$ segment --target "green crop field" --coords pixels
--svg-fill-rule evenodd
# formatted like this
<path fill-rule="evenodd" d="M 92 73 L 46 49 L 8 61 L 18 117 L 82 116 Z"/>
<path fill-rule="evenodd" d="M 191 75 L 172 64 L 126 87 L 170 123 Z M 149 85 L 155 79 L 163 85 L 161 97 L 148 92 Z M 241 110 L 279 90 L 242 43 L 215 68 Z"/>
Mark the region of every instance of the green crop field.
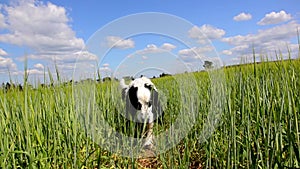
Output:
<path fill-rule="evenodd" d="M 223 80 L 218 89 L 213 89 L 214 83 L 210 75 L 215 72 L 198 72 L 152 79 L 156 86 L 164 95 L 164 102 L 165 116 L 162 124 L 155 124 L 154 131 L 156 135 L 167 133 L 171 125 L 176 121 L 177 117 L 184 118 L 174 130 L 182 131 L 185 124 L 193 123 L 186 136 L 179 140 L 174 146 L 151 159 L 124 157 L 121 152 L 116 151 L 112 152 L 100 145 L 117 144 L 116 150 L 123 149 L 121 141 L 115 140 L 116 143 L 112 143 L 112 130 L 104 131 L 104 124 L 98 121 L 105 120 L 113 130 L 132 136 L 135 127 L 134 123 L 127 124 L 125 119 L 120 116 L 120 111 L 124 105 L 118 104 L 121 99 L 117 81 L 100 83 L 93 81 L 76 84 L 66 84 L 57 82 L 55 86 L 33 88 L 29 86 L 25 76 L 23 90 L 13 89 L 0 91 L 0 168 L 141 168 L 145 167 L 154 168 L 291 168 L 300 168 L 300 132 L 299 128 L 300 114 L 300 60 L 287 60 L 274 62 L 264 62 L 257 64 L 248 64 L 221 69 Z M 218 108 L 216 125 L 207 124 L 209 113 L 219 98 L 222 106 Z M 182 83 L 186 88 L 182 94 L 179 84 L 180 76 L 193 77 L 195 84 L 188 81 Z M 213 134 L 203 138 L 203 129 L 208 126 L 213 128 Z M 221 90 L 220 98 L 212 96 L 213 90 Z M 104 133 L 108 137 L 93 139 L 98 133 Z M 97 132 L 87 133 L 91 124 Z M 193 112 L 195 117 L 190 118 L 189 110 Z M 190 101 L 188 96 L 193 96 Z M 169 136 L 166 134 L 166 142 Z"/>

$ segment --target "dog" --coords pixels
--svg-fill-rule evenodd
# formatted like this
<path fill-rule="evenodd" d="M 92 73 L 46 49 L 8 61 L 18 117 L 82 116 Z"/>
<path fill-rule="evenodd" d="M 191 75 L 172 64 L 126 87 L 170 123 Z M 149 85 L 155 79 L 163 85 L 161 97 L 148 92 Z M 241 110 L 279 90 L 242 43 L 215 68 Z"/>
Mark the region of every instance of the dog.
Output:
<path fill-rule="evenodd" d="M 157 121 L 162 122 L 162 116 L 163 114 L 162 107 L 159 101 L 158 95 L 158 91 L 156 87 L 151 80 L 145 77 L 140 77 L 130 82 L 127 86 L 124 79 L 120 80 L 120 85 L 122 89 L 122 98 L 126 103 L 126 115 L 129 120 L 140 123 L 146 124 L 146 133 L 145 135 L 146 137 L 142 147 L 151 149 L 153 146 L 153 130 L 154 122 Z"/>

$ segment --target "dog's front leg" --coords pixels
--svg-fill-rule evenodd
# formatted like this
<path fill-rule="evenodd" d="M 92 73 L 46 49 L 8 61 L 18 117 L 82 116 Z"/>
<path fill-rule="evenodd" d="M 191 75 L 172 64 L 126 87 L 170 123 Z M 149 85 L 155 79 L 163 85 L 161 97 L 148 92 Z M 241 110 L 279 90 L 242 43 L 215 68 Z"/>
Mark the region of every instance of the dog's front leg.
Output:
<path fill-rule="evenodd" d="M 146 129 L 147 131 L 146 130 L 146 135 L 145 142 L 143 147 L 146 149 L 152 149 L 153 145 L 153 128 L 154 124 L 152 121 L 151 123 L 147 123 Z"/>

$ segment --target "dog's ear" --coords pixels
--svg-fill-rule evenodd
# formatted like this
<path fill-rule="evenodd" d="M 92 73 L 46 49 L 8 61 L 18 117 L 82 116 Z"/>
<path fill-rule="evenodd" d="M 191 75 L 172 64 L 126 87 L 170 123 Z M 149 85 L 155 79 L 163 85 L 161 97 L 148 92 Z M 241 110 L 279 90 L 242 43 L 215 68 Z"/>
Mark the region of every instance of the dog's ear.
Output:
<path fill-rule="evenodd" d="M 164 123 L 163 122 L 164 113 L 163 108 L 160 102 L 159 98 L 159 94 L 156 90 L 152 90 L 151 96 L 152 95 L 151 99 L 152 105 L 152 113 L 153 111 L 155 121 L 156 121 L 160 124 Z"/>
<path fill-rule="evenodd" d="M 142 106 L 137 97 L 137 93 L 138 89 L 137 87 L 131 86 L 128 91 L 129 99 L 132 106 L 137 110 L 141 110 L 141 108 Z"/>

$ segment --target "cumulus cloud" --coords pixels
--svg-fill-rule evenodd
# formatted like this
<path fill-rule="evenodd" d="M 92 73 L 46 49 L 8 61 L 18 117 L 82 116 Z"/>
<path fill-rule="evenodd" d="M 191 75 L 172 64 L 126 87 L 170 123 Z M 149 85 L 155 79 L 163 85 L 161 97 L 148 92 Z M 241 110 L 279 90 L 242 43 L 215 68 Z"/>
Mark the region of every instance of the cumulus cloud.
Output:
<path fill-rule="evenodd" d="M 152 53 L 158 53 L 169 52 L 176 48 L 176 46 L 172 44 L 168 43 L 165 43 L 163 44 L 159 47 L 154 44 L 148 44 L 145 48 L 141 50 L 137 50 L 135 53 L 135 54 L 144 55 Z M 128 55 L 130 56 L 126 56 L 128 57 L 132 57 L 132 55 Z"/>
<path fill-rule="evenodd" d="M 238 45 L 234 47 L 229 50 L 223 50 L 222 53 L 226 55 L 232 55 L 234 53 L 240 53 L 248 50 L 246 49 L 249 49 L 249 45 L 244 44 L 242 45 Z"/>
<path fill-rule="evenodd" d="M 187 65 L 191 70 L 195 71 L 203 68 L 203 61 L 211 61 L 216 68 L 219 67 L 223 66 L 223 63 L 221 59 L 216 54 L 213 46 L 208 45 L 206 46 L 198 47 L 194 47 L 180 50 L 179 52 L 178 50 L 178 55 L 181 60 L 184 61 L 185 65 Z"/>
<path fill-rule="evenodd" d="M 207 37 L 210 40 L 220 39 L 221 38 L 225 35 L 225 31 L 222 29 L 217 28 L 210 25 L 205 24 L 200 27 L 196 26 L 192 27 L 188 32 L 190 38 L 197 39 L 199 43 L 203 44 L 207 41 Z"/>
<path fill-rule="evenodd" d="M 38 69 L 28 69 L 27 72 L 28 75 L 44 75 L 45 74 L 44 70 Z M 22 72 L 20 72 L 20 74 L 25 74 Z"/>
<path fill-rule="evenodd" d="M 1 48 L 0 49 L 0 56 L 7 56 L 8 55 L 6 51 Z"/>
<path fill-rule="evenodd" d="M 98 57 L 98 56 L 85 50 L 77 52 L 72 55 L 69 55 L 64 58 L 66 60 L 73 61 L 71 60 L 76 59 L 77 63 L 79 61 L 83 62 L 86 61 L 97 61 Z"/>
<path fill-rule="evenodd" d="M 159 48 L 154 44 L 150 44 L 146 46 L 147 47 L 143 49 L 138 51 L 137 53 L 142 54 L 153 53 L 160 52 L 163 50 Z"/>
<path fill-rule="evenodd" d="M 232 18 L 236 21 L 244 21 L 252 19 L 252 15 L 251 14 L 242 12 L 242 13 L 239 14 L 233 17 L 235 18 Z"/>
<path fill-rule="evenodd" d="M 87 51 L 83 50 L 81 51 L 74 51 L 74 53 L 56 52 L 56 54 L 54 53 L 44 53 L 30 54 L 22 56 L 17 58 L 18 61 L 22 62 L 27 59 L 40 60 L 47 60 L 54 61 L 59 64 L 59 63 L 63 64 L 66 63 L 85 62 L 90 62 L 97 61 L 98 57 L 95 55 Z"/>
<path fill-rule="evenodd" d="M 1 48 L 0 49 L 0 73 L 7 73 L 8 71 L 13 72 L 11 71 L 15 71 L 17 70 L 17 66 L 15 62 L 14 62 L 12 58 L 10 58 L 4 57 L 8 55 L 8 53 L 4 50 Z"/>
<path fill-rule="evenodd" d="M 172 44 L 168 43 L 165 43 L 160 47 L 165 50 L 171 51 L 176 48 L 176 46 Z"/>
<path fill-rule="evenodd" d="M 232 55 L 232 51 L 230 50 L 224 50 L 223 49 L 222 54 L 227 55 Z"/>
<path fill-rule="evenodd" d="M 106 39 L 108 46 L 115 48 L 123 49 L 134 48 L 135 46 L 135 44 L 133 40 L 131 39 L 122 39 L 121 37 L 113 36 L 108 36 Z"/>
<path fill-rule="evenodd" d="M 44 70 L 44 65 L 40 63 L 38 63 L 34 65 L 34 68 L 41 70 Z"/>
<path fill-rule="evenodd" d="M 300 26 L 297 22 L 293 21 L 290 22 L 286 24 L 273 27 L 268 29 L 262 30 L 258 30 L 258 34 L 249 34 L 244 36 L 240 35 L 224 38 L 221 40 L 223 41 L 236 46 L 243 44 L 243 45 L 256 44 L 258 45 L 267 42 L 277 40 L 288 40 L 296 36 L 297 32 L 296 28 Z"/>
<path fill-rule="evenodd" d="M 48 2 L 47 3 L 35 0 L 23 0 L 21 1 L 17 1 L 8 5 L 3 5 L 0 14 L 0 26 L 3 20 L 6 20 L 4 30 L 0 31 L 0 42 L 21 46 L 25 46 L 31 49 L 32 53 L 28 54 L 27 59 L 45 60 L 54 60 L 69 61 L 71 60 L 76 61 L 78 54 L 85 46 L 83 39 L 76 37 L 76 33 L 72 29 L 70 25 L 71 20 L 68 16 L 68 14 L 65 8 Z M 87 55 L 79 57 L 86 59 L 96 59 L 93 57 L 84 57 Z M 20 57 L 19 60 L 24 60 L 24 57 Z"/>
<path fill-rule="evenodd" d="M 206 57 L 207 57 L 207 53 L 211 52 L 215 49 L 211 46 L 206 46 L 202 47 L 195 47 L 179 50 L 178 53 L 179 57 L 180 57 L 184 60 L 190 62 L 188 61 L 193 61 L 198 59 L 202 59 Z"/>
<path fill-rule="evenodd" d="M 101 66 L 104 67 L 109 67 L 111 65 L 109 63 L 105 63 Z"/>
<path fill-rule="evenodd" d="M 232 49 L 225 50 L 221 52 L 226 55 L 243 56 L 251 56 L 253 48 L 259 53 L 264 55 L 269 54 L 273 55 L 275 51 L 281 50 L 282 52 L 287 50 L 287 47 L 291 47 L 291 49 L 294 49 L 295 44 L 291 43 L 291 39 L 297 37 L 297 30 L 296 28 L 300 26 L 296 21 L 291 21 L 291 22 L 281 25 L 276 26 L 268 29 L 260 30 L 255 34 L 240 35 L 229 37 L 223 38 L 222 41 L 234 46 Z"/>
<path fill-rule="evenodd" d="M 10 71 L 15 71 L 17 70 L 17 66 L 11 58 L 7 58 L 0 56 L 0 73 L 7 73 L 8 71 L 12 72 Z"/>
<path fill-rule="evenodd" d="M 133 54 L 128 55 L 127 57 L 130 58 L 137 54 L 139 55 L 143 55 L 151 53 L 156 53 L 163 52 L 164 50 L 159 48 L 154 44 L 148 44 L 144 49 L 138 50 Z"/>
<path fill-rule="evenodd" d="M 266 16 L 260 20 L 257 24 L 262 25 L 277 24 L 279 23 L 288 21 L 292 19 L 292 18 L 291 14 L 287 14 L 285 11 L 281 10 L 280 12 L 272 12 L 268 14 L 264 15 Z"/>
<path fill-rule="evenodd" d="M 109 72 L 110 74 L 112 72 L 111 68 L 107 67 L 100 67 L 99 70 L 100 72 L 105 74 L 107 76 Z"/>
<path fill-rule="evenodd" d="M 148 58 L 148 57 L 143 55 L 142 58 L 143 60 L 147 60 Z"/>
<path fill-rule="evenodd" d="M 0 14 L 0 30 L 6 27 L 5 18 L 3 14 L 1 12 Z M 1 11 L 1 6 L 0 9 Z"/>

